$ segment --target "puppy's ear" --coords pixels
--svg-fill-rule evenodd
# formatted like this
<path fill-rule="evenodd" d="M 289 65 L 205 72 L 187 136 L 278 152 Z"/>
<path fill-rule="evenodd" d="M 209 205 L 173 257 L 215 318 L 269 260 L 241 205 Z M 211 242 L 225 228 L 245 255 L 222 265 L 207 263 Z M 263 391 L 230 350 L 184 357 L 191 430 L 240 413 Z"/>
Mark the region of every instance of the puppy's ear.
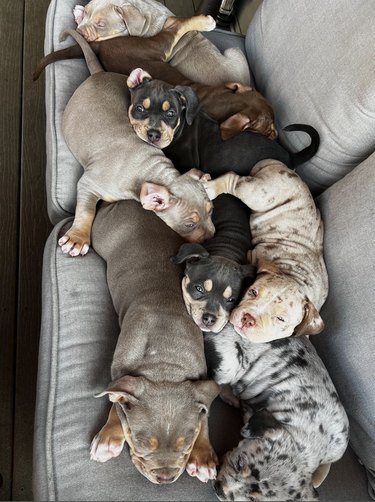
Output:
<path fill-rule="evenodd" d="M 220 131 L 222 140 L 224 141 L 233 137 L 245 130 L 251 128 L 251 122 L 248 116 L 240 112 L 238 112 L 227 119 L 220 124 Z"/>
<path fill-rule="evenodd" d="M 140 195 L 140 201 L 144 209 L 149 210 L 156 211 L 160 211 L 168 208 L 170 205 L 171 194 L 166 187 L 147 182 L 143 182 Z"/>
<path fill-rule="evenodd" d="M 241 428 L 241 435 L 246 438 L 258 438 L 267 437 L 272 440 L 278 439 L 282 435 L 283 429 L 281 423 L 276 420 L 271 413 L 266 410 L 261 410 L 254 413 L 245 425 Z"/>
<path fill-rule="evenodd" d="M 171 258 L 172 263 L 176 264 L 180 264 L 193 259 L 198 260 L 209 257 L 209 253 L 207 251 L 202 245 L 194 243 L 185 243 L 180 246 L 178 254 Z"/>
<path fill-rule="evenodd" d="M 122 404 L 128 403 L 135 404 L 139 401 L 139 397 L 140 397 L 144 390 L 144 381 L 142 377 L 135 377 L 127 375 L 111 383 L 107 389 L 107 390 L 95 395 L 96 398 L 101 397 L 105 395 L 109 395 L 109 400 L 112 402 L 118 402 Z"/>
<path fill-rule="evenodd" d="M 79 25 L 82 21 L 84 17 L 84 6 L 80 5 L 75 5 L 74 9 L 73 10 L 73 14 L 76 24 Z"/>
<path fill-rule="evenodd" d="M 185 108 L 185 118 L 188 125 L 191 125 L 199 110 L 199 100 L 197 95 L 190 86 L 185 86 L 177 85 L 174 89 L 179 95 L 181 101 Z"/>
<path fill-rule="evenodd" d="M 147 72 L 140 68 L 135 68 L 130 74 L 127 79 L 127 85 L 129 89 L 133 89 L 137 87 L 143 83 L 144 82 L 152 80 L 152 79 L 151 75 Z"/>
<path fill-rule="evenodd" d="M 218 396 L 220 391 L 220 387 L 215 381 L 211 380 L 197 380 L 199 381 L 192 382 L 194 395 L 197 402 L 203 412 L 208 413 L 209 408 L 213 400 Z"/>
<path fill-rule="evenodd" d="M 308 299 L 304 307 L 305 310 L 303 319 L 301 323 L 295 328 L 293 336 L 312 335 L 317 334 L 321 332 L 324 328 L 324 323 L 319 313 L 315 307 Z"/>
<path fill-rule="evenodd" d="M 245 265 L 242 265 L 241 269 L 243 277 L 251 277 L 255 278 L 256 277 L 257 269 L 255 266 L 249 263 Z"/>
<path fill-rule="evenodd" d="M 146 18 L 139 9 L 132 5 L 124 4 L 123 6 L 115 5 L 114 9 L 117 13 L 123 20 L 125 24 L 130 36 L 142 36 L 144 27 L 146 22 Z"/>

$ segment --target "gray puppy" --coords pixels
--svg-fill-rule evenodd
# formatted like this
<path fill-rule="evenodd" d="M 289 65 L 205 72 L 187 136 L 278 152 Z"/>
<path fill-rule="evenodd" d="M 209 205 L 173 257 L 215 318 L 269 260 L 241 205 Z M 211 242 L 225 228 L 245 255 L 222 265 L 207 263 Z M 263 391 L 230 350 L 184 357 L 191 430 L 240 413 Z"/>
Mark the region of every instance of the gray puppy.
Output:
<path fill-rule="evenodd" d="M 170 262 L 170 256 L 175 254 L 183 240 L 151 213 L 144 211 L 136 201 L 125 201 L 100 208 L 93 224 L 93 247 L 106 260 L 108 285 L 121 328 L 111 367 L 112 383 L 96 397 L 107 395 L 113 404 L 107 422 L 92 441 L 91 458 L 99 462 L 105 462 L 120 454 L 126 440 L 134 466 L 150 481 L 157 484 L 165 484 L 175 482 L 186 468 L 187 472 L 205 482 L 215 477 L 217 459 L 209 441 L 207 417 L 211 402 L 218 394 L 219 388 L 215 381 L 208 381 L 202 334 L 186 311 L 180 289 L 181 271 Z"/>
<path fill-rule="evenodd" d="M 244 425 L 241 431 L 243 438 L 236 447 L 225 455 L 214 485 L 215 492 L 220 500 L 282 501 L 289 500 L 317 500 L 316 488 L 327 476 L 331 463 L 340 459 L 344 453 L 348 443 L 348 418 L 326 369 L 313 346 L 307 337 L 294 337 L 277 340 L 267 343 L 254 343 L 236 333 L 232 325 L 228 324 L 219 334 L 205 333 L 205 345 L 209 374 L 220 384 L 229 384 L 234 394 L 231 404 L 237 404 L 240 399 L 244 414 Z"/>

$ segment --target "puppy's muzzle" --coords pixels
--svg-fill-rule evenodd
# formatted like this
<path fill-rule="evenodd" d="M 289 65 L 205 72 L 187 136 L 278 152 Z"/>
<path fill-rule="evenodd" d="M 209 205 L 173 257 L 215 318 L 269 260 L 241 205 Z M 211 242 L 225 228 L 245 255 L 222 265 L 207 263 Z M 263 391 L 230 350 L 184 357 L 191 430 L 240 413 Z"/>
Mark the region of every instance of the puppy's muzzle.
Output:
<path fill-rule="evenodd" d="M 149 142 L 153 144 L 158 143 L 161 137 L 161 133 L 159 130 L 155 129 L 149 129 L 147 132 L 147 137 Z"/>
<path fill-rule="evenodd" d="M 242 328 L 247 328 L 254 327 L 257 323 L 256 319 L 250 314 L 246 312 L 242 314 L 241 321 Z"/>
<path fill-rule="evenodd" d="M 155 479 L 158 484 L 168 484 L 172 483 L 176 480 L 180 473 L 180 469 L 161 468 L 159 469 L 152 469 L 150 472 L 151 476 Z"/>
<path fill-rule="evenodd" d="M 213 326 L 217 320 L 216 316 L 210 313 L 206 312 L 202 314 L 202 322 L 204 326 L 208 328 Z"/>

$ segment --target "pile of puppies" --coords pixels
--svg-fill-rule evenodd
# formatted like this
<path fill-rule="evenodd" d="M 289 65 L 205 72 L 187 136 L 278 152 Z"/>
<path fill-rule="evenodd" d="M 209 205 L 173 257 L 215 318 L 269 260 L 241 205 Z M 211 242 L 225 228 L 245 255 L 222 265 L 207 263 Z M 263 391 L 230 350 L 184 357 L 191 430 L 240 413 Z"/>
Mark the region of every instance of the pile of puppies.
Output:
<path fill-rule="evenodd" d="M 85 57 L 91 75 L 75 92 L 64 111 L 63 132 L 67 145 L 85 170 L 78 184 L 74 222 L 59 240 L 62 251 L 72 256 L 85 255 L 91 243 L 107 263 L 108 284 L 122 328 L 111 368 L 113 382 L 104 392 L 113 404 L 107 422 L 92 442 L 91 457 L 101 463 L 120 454 L 126 440 L 135 466 L 147 478 L 157 484 L 174 482 L 184 470 L 203 481 L 214 480 L 214 489 L 220 500 L 309 500 L 317 498 L 316 488 L 328 474 L 329 466 L 343 455 L 348 443 L 348 420 L 328 373 L 308 338 L 325 328 L 319 312 L 327 296 L 328 282 L 323 256 L 323 223 L 309 190 L 293 169 L 316 154 L 320 136 L 310 125 L 292 124 L 286 130 L 307 132 L 312 144 L 294 155 L 279 145 L 272 108 L 266 99 L 248 85 L 245 63 L 234 65 L 240 72 L 239 82 L 214 79 L 209 83 L 197 81 L 202 67 L 190 65 L 186 77 L 177 66 L 196 50 L 213 55 L 215 68 L 226 67 L 228 54 L 241 62 L 236 50 L 221 56 L 199 32 L 212 30 L 216 24 L 210 16 L 175 18 L 158 2 L 136 0 L 116 5 L 93 0 L 85 7 L 75 7 L 78 30 L 66 30 L 78 44 L 45 56 L 34 73 L 36 79 L 46 65 L 64 58 Z M 209 441 L 207 416 L 211 402 L 220 392 L 224 400 L 244 410 L 243 441 L 223 458 L 217 475 L 218 459 Z M 157 308 L 149 310 L 154 298 L 160 298 Z M 175 410 L 166 421 L 164 409 Z M 185 264 L 181 295 L 181 264 Z M 165 330 L 165 318 L 173 328 Z M 107 203 L 96 209 L 99 200 Z"/>

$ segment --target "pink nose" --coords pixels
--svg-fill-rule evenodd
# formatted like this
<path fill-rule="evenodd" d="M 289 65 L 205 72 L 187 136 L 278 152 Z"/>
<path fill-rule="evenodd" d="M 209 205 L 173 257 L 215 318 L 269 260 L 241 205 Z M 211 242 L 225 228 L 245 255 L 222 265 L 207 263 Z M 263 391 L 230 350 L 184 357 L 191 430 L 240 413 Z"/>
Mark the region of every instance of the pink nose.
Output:
<path fill-rule="evenodd" d="M 256 319 L 248 313 L 244 313 L 242 316 L 242 319 L 241 319 L 243 327 L 244 327 L 248 328 L 256 325 Z"/>

